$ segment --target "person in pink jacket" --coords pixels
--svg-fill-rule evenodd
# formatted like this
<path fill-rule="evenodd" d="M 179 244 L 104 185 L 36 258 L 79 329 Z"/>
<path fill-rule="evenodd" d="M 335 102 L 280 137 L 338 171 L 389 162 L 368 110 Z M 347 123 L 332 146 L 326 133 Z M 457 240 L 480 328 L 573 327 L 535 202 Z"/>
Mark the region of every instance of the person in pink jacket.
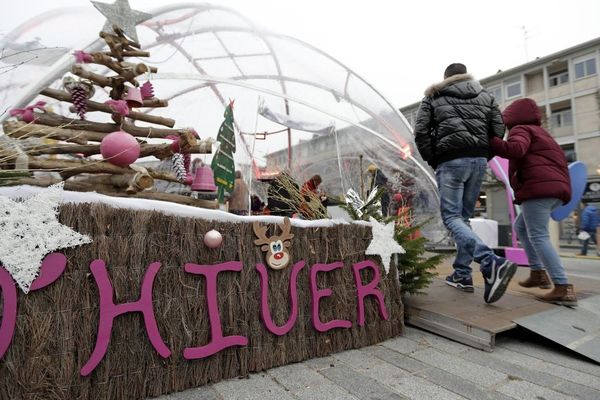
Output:
<path fill-rule="evenodd" d="M 521 212 L 515 222 L 515 229 L 528 257 L 531 269 L 529 278 L 519 283 L 522 287 L 531 287 L 552 288 L 546 274 L 547 270 L 554 285 L 553 291 L 537 298 L 543 301 L 570 306 L 577 306 L 577 299 L 573 286 L 569 283 L 558 253 L 551 244 L 548 227 L 551 212 L 556 208 L 568 202 L 571 197 L 571 187 L 566 158 L 563 151 L 551 135 L 541 125 L 541 113 L 535 101 L 526 97 L 510 104 L 503 113 L 504 122 L 510 132 L 506 141 L 495 137 L 491 137 L 491 147 L 494 154 L 509 159 L 509 179 L 515 195 L 514 203 L 521 205 Z"/>

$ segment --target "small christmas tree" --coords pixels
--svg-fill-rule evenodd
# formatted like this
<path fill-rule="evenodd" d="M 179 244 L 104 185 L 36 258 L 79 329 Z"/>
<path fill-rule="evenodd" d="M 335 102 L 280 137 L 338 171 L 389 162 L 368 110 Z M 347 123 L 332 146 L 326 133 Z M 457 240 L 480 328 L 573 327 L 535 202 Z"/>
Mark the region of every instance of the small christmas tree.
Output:
<path fill-rule="evenodd" d="M 368 221 L 372 217 L 378 221 L 395 222 L 394 240 L 403 247 L 406 253 L 394 257 L 398 271 L 402 294 L 423 294 L 423 289 L 429 286 L 436 275 L 435 267 L 443 261 L 444 255 L 437 255 L 429 257 L 425 256 L 425 246 L 427 239 L 423 237 L 416 237 L 415 233 L 429 221 L 414 226 L 414 220 L 408 215 L 397 215 L 384 218 L 380 211 L 379 201 L 386 188 L 379 188 L 375 194 L 369 198 L 367 203 L 356 209 L 352 204 L 342 205 L 352 219 Z"/>
<path fill-rule="evenodd" d="M 211 165 L 214 175 L 216 185 L 218 189 L 217 193 L 219 203 L 223 203 L 225 192 L 232 192 L 234 187 L 235 177 L 235 166 L 233 156 L 236 150 L 236 145 L 234 127 L 233 107 L 234 101 L 230 101 L 230 103 L 226 108 L 224 114 L 224 120 L 220 127 L 216 140 L 220 143 L 218 150 L 213 159 Z"/>

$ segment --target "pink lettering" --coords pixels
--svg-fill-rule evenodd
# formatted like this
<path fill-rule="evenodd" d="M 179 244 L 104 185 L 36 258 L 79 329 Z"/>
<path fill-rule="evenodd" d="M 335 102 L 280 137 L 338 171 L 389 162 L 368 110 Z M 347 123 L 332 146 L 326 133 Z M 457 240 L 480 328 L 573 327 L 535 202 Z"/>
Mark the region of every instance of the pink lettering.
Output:
<path fill-rule="evenodd" d="M 104 260 L 98 259 L 91 263 L 90 268 L 98 286 L 100 298 L 100 318 L 96 345 L 90 358 L 80 371 L 81 376 L 87 376 L 96 368 L 106 353 L 111 335 L 114 318 L 122 314 L 133 312 L 142 312 L 147 333 L 151 343 L 157 352 L 164 358 L 170 357 L 171 352 L 161 338 L 153 310 L 152 301 L 152 292 L 154 280 L 161 266 L 161 262 L 155 262 L 149 265 L 142 282 L 140 299 L 138 301 L 120 304 L 114 304 L 113 299 L 114 291 L 109 279 Z"/>
<path fill-rule="evenodd" d="M 56 281 L 62 274 L 66 268 L 67 260 L 66 255 L 59 253 L 51 253 L 45 257 L 40 268 L 40 274 L 32 283 L 30 287 L 30 291 L 34 291 L 45 287 Z"/>
<path fill-rule="evenodd" d="M 328 264 L 314 264 L 310 271 L 310 280 L 312 299 L 312 321 L 315 329 L 320 332 L 324 332 L 336 328 L 350 328 L 352 325 L 350 321 L 346 320 L 333 320 L 325 323 L 320 320 L 319 312 L 320 306 L 320 298 L 331 296 L 333 292 L 330 288 L 322 289 L 318 289 L 317 284 L 317 272 L 328 272 L 343 267 L 343 262 L 336 262 Z"/>
<path fill-rule="evenodd" d="M 368 260 L 353 264 L 353 270 L 357 291 L 358 317 L 358 322 L 359 326 L 364 326 L 365 321 L 364 298 L 369 295 L 374 295 L 379 305 L 379 313 L 382 319 L 387 320 L 388 318 L 388 314 L 385 306 L 383 293 L 377 287 L 380 281 L 380 271 L 378 266 L 371 260 Z M 368 285 L 363 285 L 360 273 L 363 268 L 371 268 L 374 276 L 372 281 Z"/>
<path fill-rule="evenodd" d="M 259 273 L 260 277 L 261 295 L 261 315 L 266 328 L 272 333 L 279 336 L 287 334 L 293 327 L 297 319 L 298 313 L 297 284 L 297 278 L 298 274 L 305 265 L 305 261 L 300 261 L 293 266 L 289 284 L 289 288 L 291 308 L 291 314 L 287 322 L 281 327 L 276 326 L 272 319 L 268 302 L 268 275 L 266 267 L 260 263 L 256 265 L 256 269 Z"/>
<path fill-rule="evenodd" d="M 3 308 L 2 309 L 2 322 L 0 326 L 0 359 L 2 358 L 9 347 L 15 330 L 17 309 L 17 293 L 15 285 L 9 273 L 4 268 L 0 267 L 0 287 L 2 291 Z"/>
<path fill-rule="evenodd" d="M 2 288 L 3 302 L 2 323 L 0 326 L 0 359 L 2 358 L 10 345 L 14 332 L 16 324 L 17 304 L 17 292 L 13 281 L 10 275 L 5 269 L 0 267 L 0 288 Z M 67 261 L 66 257 L 60 253 L 51 253 L 45 257 L 40 268 L 40 274 L 32 283 L 30 287 L 30 292 L 46 287 L 58 279 L 64 271 Z"/>
<path fill-rule="evenodd" d="M 184 348 L 183 355 L 185 359 L 195 359 L 204 358 L 214 354 L 228 347 L 237 346 L 244 346 L 248 344 L 248 339 L 243 336 L 223 336 L 217 301 L 217 276 L 220 271 L 233 271 L 238 272 L 242 270 L 242 264 L 239 260 L 211 265 L 200 265 L 191 263 L 185 264 L 185 271 L 193 274 L 205 276 L 206 284 L 206 293 L 211 331 L 211 342 L 204 346 Z"/>

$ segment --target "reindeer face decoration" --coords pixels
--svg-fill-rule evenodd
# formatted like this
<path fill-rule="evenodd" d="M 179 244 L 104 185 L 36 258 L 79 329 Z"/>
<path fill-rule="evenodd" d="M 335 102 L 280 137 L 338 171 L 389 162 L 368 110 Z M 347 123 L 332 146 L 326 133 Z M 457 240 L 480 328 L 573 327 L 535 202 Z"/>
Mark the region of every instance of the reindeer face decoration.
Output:
<path fill-rule="evenodd" d="M 266 252 L 266 261 L 270 268 L 277 270 L 285 268 L 290 262 L 290 257 L 287 249 L 292 246 L 290 240 L 295 236 L 290 233 L 291 227 L 291 223 L 288 217 L 285 217 L 283 224 L 278 224 L 282 232 L 280 235 L 266 236 L 267 227 L 256 221 L 253 224 L 253 230 L 258 238 L 253 242 L 257 245 L 261 245 L 261 251 Z"/>

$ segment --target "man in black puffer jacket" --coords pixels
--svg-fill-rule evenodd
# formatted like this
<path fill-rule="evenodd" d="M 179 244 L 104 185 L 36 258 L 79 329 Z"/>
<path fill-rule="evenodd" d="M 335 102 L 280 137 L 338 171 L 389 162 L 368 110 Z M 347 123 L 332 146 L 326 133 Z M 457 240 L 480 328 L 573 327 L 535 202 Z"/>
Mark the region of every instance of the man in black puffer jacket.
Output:
<path fill-rule="evenodd" d="M 504 127 L 500 111 L 493 97 L 483 89 L 479 82 L 472 78 L 463 64 L 456 63 L 447 67 L 444 73 L 444 81 L 428 88 L 419 108 L 415 129 L 415 141 L 422 158 L 436 170 L 436 178 L 440 195 L 440 203 L 441 215 L 445 226 L 452 234 L 457 245 L 457 255 L 453 264 L 454 273 L 446 278 L 446 283 L 466 292 L 474 292 L 470 265 L 473 260 L 479 263 L 484 277 L 485 288 L 484 299 L 487 303 L 495 302 L 503 295 L 509 282 L 517 269 L 515 264 L 501 257 L 497 257 L 470 228 L 469 220 L 473 215 L 481 184 L 490 154 L 490 137 L 495 136 L 502 138 L 504 134 Z"/>

